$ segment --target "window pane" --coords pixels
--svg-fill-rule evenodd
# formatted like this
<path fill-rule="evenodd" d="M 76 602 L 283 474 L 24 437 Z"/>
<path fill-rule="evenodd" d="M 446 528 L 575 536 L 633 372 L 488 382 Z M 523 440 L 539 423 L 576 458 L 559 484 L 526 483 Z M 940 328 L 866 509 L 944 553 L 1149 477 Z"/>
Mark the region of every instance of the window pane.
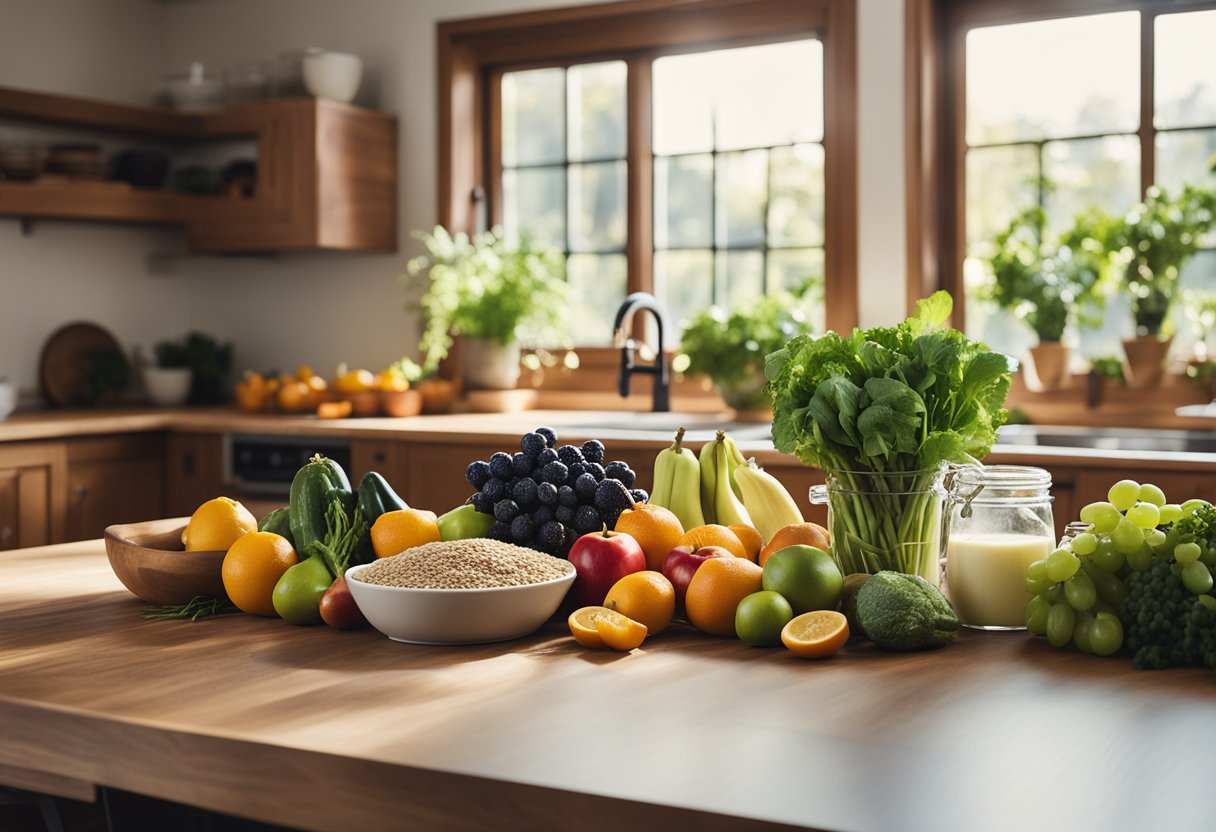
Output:
<path fill-rule="evenodd" d="M 823 70 L 822 43 L 814 39 L 658 58 L 653 63 L 653 149 L 659 155 L 761 147 L 822 139 L 823 129 Z"/>
<path fill-rule="evenodd" d="M 590 164 L 572 164 L 569 169 L 570 247 L 571 252 L 620 250 L 624 248 L 626 235 L 625 197 L 626 185 L 626 163 L 622 161 Z"/>
<path fill-rule="evenodd" d="M 505 234 L 512 239 L 526 233 L 537 243 L 553 246 L 560 250 L 565 250 L 565 225 L 566 211 L 565 170 L 561 167 L 516 169 L 503 171 L 503 217 Z"/>
<path fill-rule="evenodd" d="M 627 266 L 626 256 L 617 254 L 607 255 L 573 254 L 566 259 L 567 278 L 571 288 L 571 329 L 579 346 L 610 346 L 612 342 L 612 330 L 613 314 L 625 298 Z"/>
<path fill-rule="evenodd" d="M 1156 183 L 1175 194 L 1186 184 L 1216 186 L 1216 173 L 1211 172 L 1211 167 L 1216 158 L 1216 129 L 1159 133 L 1156 137 Z"/>
<path fill-rule="evenodd" d="M 719 251 L 716 256 L 716 287 L 715 302 L 720 306 L 731 309 L 750 304 L 764 294 L 765 266 L 763 253 L 759 251 Z"/>
<path fill-rule="evenodd" d="M 716 247 L 738 248 L 763 245 L 765 241 L 765 209 L 767 201 L 768 150 L 739 152 L 717 155 L 716 196 Z"/>
<path fill-rule="evenodd" d="M 966 137 L 970 145 L 1020 140 L 1136 130 L 1139 123 L 1139 13 L 1123 12 L 981 28 L 968 32 L 966 43 Z"/>
<path fill-rule="evenodd" d="M 824 240 L 824 148 L 817 144 L 801 144 L 771 150 L 771 189 L 768 208 L 769 246 L 823 245 Z"/>
<path fill-rule="evenodd" d="M 1037 187 L 1038 169 L 1037 150 L 1032 146 L 972 148 L 966 152 L 966 227 L 968 247 L 991 240 L 1006 227 L 1013 217 L 1037 203 Z"/>
<path fill-rule="evenodd" d="M 668 158 L 656 158 L 654 166 L 655 230 L 655 248 L 707 247 L 713 244 L 712 190 L 713 186 L 713 159 L 708 155 Z"/>
<path fill-rule="evenodd" d="M 504 166 L 558 163 L 565 161 L 564 100 L 564 70 L 560 68 L 542 69 L 504 73 L 502 81 L 502 162 Z"/>
<path fill-rule="evenodd" d="M 816 330 L 823 331 L 822 308 L 824 297 L 824 252 L 822 248 L 794 249 L 770 250 L 767 255 L 767 286 L 769 292 L 782 290 L 797 291 L 808 288 L 806 296 L 816 308 L 818 317 L 813 319 Z"/>
<path fill-rule="evenodd" d="M 668 312 L 670 320 L 678 331 L 696 313 L 712 304 L 713 273 L 714 265 L 712 252 L 708 250 L 698 251 L 655 251 L 654 269 L 656 297 Z"/>
<path fill-rule="evenodd" d="M 574 161 L 593 159 L 624 158 L 626 151 L 626 90 L 627 68 L 623 60 L 603 63 L 578 65 L 570 68 L 567 75 L 567 84 L 569 123 L 569 158 Z"/>
<path fill-rule="evenodd" d="M 1160 128 L 1216 124 L 1216 10 L 1159 15 L 1155 23 L 1155 125 Z"/>
<path fill-rule="evenodd" d="M 1138 137 L 1113 136 L 1099 139 L 1049 142 L 1044 146 L 1043 159 L 1045 177 L 1056 187 L 1046 193 L 1045 207 L 1049 232 L 1061 233 L 1071 227 L 1077 215 L 1092 207 L 1098 207 L 1108 213 L 1117 215 L 1122 213 L 1139 199 L 1140 154 Z"/>

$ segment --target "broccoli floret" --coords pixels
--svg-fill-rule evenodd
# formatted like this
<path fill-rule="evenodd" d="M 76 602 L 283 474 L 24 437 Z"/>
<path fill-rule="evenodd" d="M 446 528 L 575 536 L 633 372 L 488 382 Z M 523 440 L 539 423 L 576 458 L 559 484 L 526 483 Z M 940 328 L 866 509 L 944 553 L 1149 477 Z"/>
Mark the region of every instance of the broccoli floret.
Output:
<path fill-rule="evenodd" d="M 866 636 L 884 650 L 914 650 L 941 647 L 954 640 L 960 625 L 955 611 L 939 590 L 921 577 L 889 571 L 881 571 L 866 581 L 857 594 L 856 616 Z"/>
<path fill-rule="evenodd" d="M 1154 560 L 1147 571 L 1130 573 L 1127 578 L 1128 593 L 1120 607 L 1119 615 L 1126 634 L 1126 645 L 1133 653 L 1133 666 L 1139 669 L 1155 669 L 1177 666 L 1206 664 L 1216 668 L 1216 615 L 1193 595 L 1175 575 L 1168 560 Z"/>

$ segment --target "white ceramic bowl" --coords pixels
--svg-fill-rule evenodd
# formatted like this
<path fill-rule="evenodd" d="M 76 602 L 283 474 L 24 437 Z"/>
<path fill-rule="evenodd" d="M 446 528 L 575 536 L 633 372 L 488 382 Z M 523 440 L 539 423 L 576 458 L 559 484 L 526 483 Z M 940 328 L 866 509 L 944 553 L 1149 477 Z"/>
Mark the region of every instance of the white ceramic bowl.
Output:
<path fill-rule="evenodd" d="M 525 636 L 535 631 L 557 611 L 576 575 L 572 564 L 566 576 L 542 583 L 513 587 L 482 589 L 424 589 L 389 587 L 363 582 L 357 576 L 372 564 L 353 566 L 346 572 L 347 582 L 357 605 L 372 626 L 393 640 L 417 644 L 471 644 L 504 641 Z"/>
<path fill-rule="evenodd" d="M 358 90 L 362 73 L 362 62 L 359 57 L 345 53 L 326 51 L 309 51 L 303 56 L 301 69 L 304 86 L 308 93 L 316 97 L 348 102 L 353 100 Z"/>
<path fill-rule="evenodd" d="M 4 421 L 15 409 L 16 399 L 16 395 L 14 387 L 6 378 L 0 377 L 0 422 Z"/>
<path fill-rule="evenodd" d="M 146 367 L 143 372 L 145 388 L 153 405 L 165 407 L 181 406 L 186 402 L 191 388 L 192 372 L 191 368 L 170 368 Z"/>

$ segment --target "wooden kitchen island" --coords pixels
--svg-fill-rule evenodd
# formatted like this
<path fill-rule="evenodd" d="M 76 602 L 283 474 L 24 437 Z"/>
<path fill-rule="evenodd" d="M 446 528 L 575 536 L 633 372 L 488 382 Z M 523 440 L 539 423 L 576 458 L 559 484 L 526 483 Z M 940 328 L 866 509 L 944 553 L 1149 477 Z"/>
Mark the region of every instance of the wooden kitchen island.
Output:
<path fill-rule="evenodd" d="M 1135 672 L 1126 657 L 1099 659 L 1054 649 L 1023 634 L 964 633 L 954 645 L 933 653 L 895 655 L 856 645 L 817 663 L 698 634 L 680 624 L 627 655 L 580 649 L 556 621 L 529 639 L 496 645 L 441 649 L 393 643 L 374 631 L 341 632 L 236 614 L 197 622 L 141 620 L 142 605 L 111 574 L 100 540 L 15 551 L 0 556 L 0 783 L 80 797 L 99 785 L 310 830 L 621 829 L 1026 830 L 1212 830 L 1210 750 L 1216 743 L 1216 672 L 1205 669 Z"/>

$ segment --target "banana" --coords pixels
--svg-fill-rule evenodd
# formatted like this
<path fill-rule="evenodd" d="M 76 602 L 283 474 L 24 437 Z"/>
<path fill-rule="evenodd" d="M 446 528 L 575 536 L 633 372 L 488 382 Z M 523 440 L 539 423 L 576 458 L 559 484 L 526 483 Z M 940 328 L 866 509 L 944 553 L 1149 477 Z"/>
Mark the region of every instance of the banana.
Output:
<path fill-rule="evenodd" d="M 739 524 L 754 526 L 748 510 L 732 488 L 730 456 L 727 445 L 733 443 L 725 433 L 719 431 L 714 454 L 714 460 L 716 488 L 714 495 L 714 505 L 716 522 L 727 526 Z"/>
<path fill-rule="evenodd" d="M 689 450 L 681 447 L 685 429 L 681 428 L 677 431 L 672 445 L 658 454 L 655 461 L 654 488 L 649 502 L 668 508 L 676 515 L 686 530 L 705 524 L 700 499 L 700 468 L 697 457 Z"/>
<path fill-rule="evenodd" d="M 699 455 L 700 479 L 700 496 L 703 518 L 707 524 L 717 523 L 716 516 L 715 497 L 717 486 L 717 467 L 715 463 L 715 452 L 721 442 L 722 432 L 719 432 L 716 438 L 706 443 L 702 448 Z"/>
<path fill-rule="evenodd" d="M 735 477 L 743 496 L 743 502 L 754 521 L 753 525 L 765 540 L 770 540 L 783 526 L 803 523 L 803 518 L 794 500 L 779 481 L 756 465 L 755 460 L 751 459 L 735 469 Z"/>
<path fill-rule="evenodd" d="M 735 472 L 739 466 L 746 465 L 746 460 L 739 450 L 734 440 L 727 434 L 723 434 L 722 443 L 727 455 L 727 466 L 731 487 L 737 497 L 742 498 L 742 493 L 739 489 L 735 475 Z"/>

